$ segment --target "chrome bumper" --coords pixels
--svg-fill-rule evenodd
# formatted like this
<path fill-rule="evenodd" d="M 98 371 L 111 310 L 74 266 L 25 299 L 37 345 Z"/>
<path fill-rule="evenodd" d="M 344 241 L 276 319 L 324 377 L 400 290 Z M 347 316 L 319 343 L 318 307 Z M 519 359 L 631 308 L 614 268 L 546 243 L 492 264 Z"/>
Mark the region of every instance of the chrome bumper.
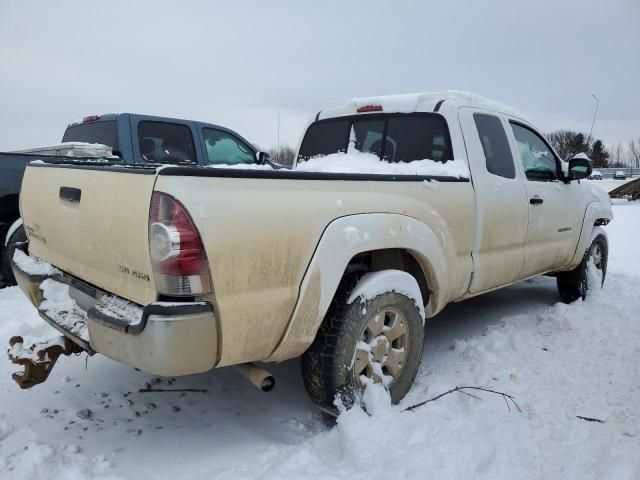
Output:
<path fill-rule="evenodd" d="M 155 302 L 143 307 L 101 290 L 62 272 L 51 275 L 31 274 L 21 269 L 12 258 L 12 267 L 18 285 L 38 310 L 41 317 L 65 336 L 86 350 L 100 353 L 114 360 L 155 375 L 172 376 L 200 373 L 211 369 L 216 365 L 218 343 L 216 321 L 213 306 L 208 302 Z M 42 285 L 47 279 L 69 287 L 69 296 L 77 302 L 78 308 L 71 312 L 47 309 L 46 298 Z M 82 321 L 86 322 L 86 329 L 82 328 Z"/>

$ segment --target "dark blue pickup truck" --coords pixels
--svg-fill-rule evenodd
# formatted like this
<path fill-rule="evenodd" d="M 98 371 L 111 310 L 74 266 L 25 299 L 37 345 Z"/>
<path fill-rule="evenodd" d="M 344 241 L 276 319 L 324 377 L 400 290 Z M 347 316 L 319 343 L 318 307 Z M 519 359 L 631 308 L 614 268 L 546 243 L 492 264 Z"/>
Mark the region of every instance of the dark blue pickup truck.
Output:
<path fill-rule="evenodd" d="M 0 271 L 0 283 L 13 283 L 13 277 L 9 263 L 15 242 L 26 240 L 19 219 L 19 193 L 23 174 L 27 164 L 40 158 L 48 162 L 98 162 L 102 164 L 123 165 L 130 164 L 156 166 L 160 164 L 199 165 L 227 165 L 261 163 L 269 162 L 268 154 L 259 151 L 248 141 L 232 130 L 216 125 L 194 121 L 126 113 L 87 116 L 80 122 L 70 124 L 63 135 L 62 144 L 55 147 L 31 150 L 27 153 L 0 153 L 0 236 L 2 251 L 2 267 Z"/>

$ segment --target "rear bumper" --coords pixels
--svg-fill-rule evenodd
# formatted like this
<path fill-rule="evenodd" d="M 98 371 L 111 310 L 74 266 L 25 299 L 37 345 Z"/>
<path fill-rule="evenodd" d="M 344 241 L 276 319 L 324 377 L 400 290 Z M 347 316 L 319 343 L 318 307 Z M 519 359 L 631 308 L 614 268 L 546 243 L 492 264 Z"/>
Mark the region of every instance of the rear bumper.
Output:
<path fill-rule="evenodd" d="M 114 360 L 155 375 L 172 376 L 200 373 L 212 369 L 216 364 L 218 339 L 214 310 L 210 302 L 179 302 L 174 303 L 156 302 L 143 307 L 100 290 L 62 272 L 44 275 L 28 273 L 12 259 L 12 267 L 18 285 L 38 310 L 41 317 L 68 338 L 87 350 L 101 353 Z M 55 302 L 48 302 L 47 294 L 53 286 L 59 292 L 68 292 L 69 297 L 78 303 L 72 312 L 51 307 Z"/>

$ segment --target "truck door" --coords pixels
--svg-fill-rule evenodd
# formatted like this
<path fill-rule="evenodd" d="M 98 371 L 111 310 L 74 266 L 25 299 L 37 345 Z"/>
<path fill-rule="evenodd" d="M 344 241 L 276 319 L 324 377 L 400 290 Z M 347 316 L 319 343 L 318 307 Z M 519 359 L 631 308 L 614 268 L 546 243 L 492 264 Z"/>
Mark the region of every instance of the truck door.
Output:
<path fill-rule="evenodd" d="M 563 183 L 560 166 L 561 162 L 544 138 L 528 125 L 516 120 L 510 120 L 511 139 L 517 151 L 518 161 L 524 177 L 529 213 L 529 221 L 525 249 L 525 260 L 522 276 L 527 277 L 557 269 L 567 264 L 574 255 L 580 233 L 586 203 L 581 193 L 580 186 L 577 182 Z"/>
<path fill-rule="evenodd" d="M 509 124 L 497 113 L 466 107 L 459 110 L 459 117 L 464 137 L 475 194 L 476 210 L 476 234 L 473 254 L 474 273 L 469 289 L 469 293 L 477 293 L 513 282 L 519 279 L 525 259 L 524 252 L 528 220 L 528 200 L 520 169 L 516 168 L 514 151 L 506 132 Z"/>

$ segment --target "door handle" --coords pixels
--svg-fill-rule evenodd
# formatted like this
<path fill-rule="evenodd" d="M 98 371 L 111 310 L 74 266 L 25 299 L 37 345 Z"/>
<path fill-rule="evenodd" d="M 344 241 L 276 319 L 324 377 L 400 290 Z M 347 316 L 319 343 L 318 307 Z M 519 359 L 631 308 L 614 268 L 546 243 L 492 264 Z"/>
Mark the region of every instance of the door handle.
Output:
<path fill-rule="evenodd" d="M 59 198 L 71 202 L 80 202 L 81 198 L 81 189 L 70 187 L 62 186 L 59 190 Z"/>
<path fill-rule="evenodd" d="M 532 197 L 534 198 L 530 198 L 529 203 L 533 205 L 541 204 L 543 203 L 543 199 L 539 197 Z"/>

